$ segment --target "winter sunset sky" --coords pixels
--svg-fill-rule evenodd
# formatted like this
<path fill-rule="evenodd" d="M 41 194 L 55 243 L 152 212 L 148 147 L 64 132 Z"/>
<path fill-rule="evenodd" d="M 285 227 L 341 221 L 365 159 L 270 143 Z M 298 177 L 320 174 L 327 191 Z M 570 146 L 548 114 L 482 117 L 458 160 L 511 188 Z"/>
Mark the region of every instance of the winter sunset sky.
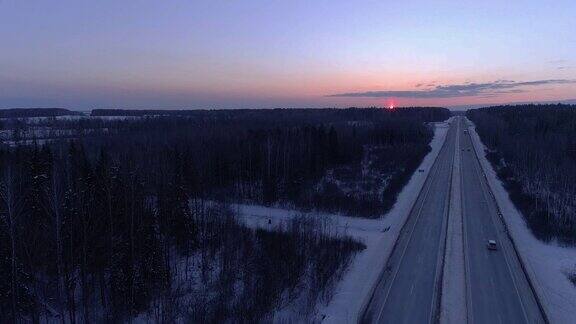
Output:
<path fill-rule="evenodd" d="M 241 108 L 383 106 L 435 105 L 439 106 L 576 99 L 576 1 L 570 0 L 396 1 L 298 0 L 0 0 L 0 108 L 31 107 L 59 107 L 75 109 L 106 108 Z"/>

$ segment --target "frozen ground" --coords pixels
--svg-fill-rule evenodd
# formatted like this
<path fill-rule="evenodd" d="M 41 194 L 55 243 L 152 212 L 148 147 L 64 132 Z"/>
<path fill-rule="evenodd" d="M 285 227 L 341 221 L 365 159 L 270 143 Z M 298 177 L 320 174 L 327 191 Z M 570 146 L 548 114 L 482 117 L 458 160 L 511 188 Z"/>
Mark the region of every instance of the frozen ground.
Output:
<path fill-rule="evenodd" d="M 322 217 L 326 222 L 336 233 L 348 235 L 366 244 L 366 249 L 358 254 L 341 281 L 337 285 L 332 299 L 328 302 L 317 306 L 316 319 L 332 323 L 356 323 L 359 317 L 359 313 L 367 302 L 379 275 L 385 264 L 394 244 L 411 208 L 446 137 L 448 127 L 448 123 L 435 123 L 434 136 L 430 145 L 432 149 L 427 155 L 419 167 L 425 172 L 415 172 L 398 197 L 397 202 L 389 213 L 379 219 L 367 219 L 325 214 L 315 214 L 307 216 L 314 217 Z M 234 205 L 247 225 L 253 227 L 273 228 L 276 224 L 303 213 L 297 211 L 250 205 Z"/>
<path fill-rule="evenodd" d="M 509 196 L 486 157 L 482 154 L 478 156 L 488 178 L 488 182 L 495 196 L 507 226 L 532 282 L 536 290 L 551 323 L 574 323 L 576 316 L 576 286 L 569 281 L 567 273 L 576 271 L 576 247 L 562 247 L 556 244 L 547 244 L 536 239 L 532 234 L 527 226 L 521 213 L 516 209 Z M 470 127 L 472 139 L 478 147 L 485 148 L 477 134 L 474 127 Z"/>

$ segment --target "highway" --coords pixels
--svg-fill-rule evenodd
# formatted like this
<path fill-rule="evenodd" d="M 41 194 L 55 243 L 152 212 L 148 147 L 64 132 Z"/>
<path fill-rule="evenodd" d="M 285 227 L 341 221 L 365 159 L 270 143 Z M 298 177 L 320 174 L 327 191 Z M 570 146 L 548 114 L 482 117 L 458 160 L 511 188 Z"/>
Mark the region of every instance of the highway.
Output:
<path fill-rule="evenodd" d="M 436 321 L 439 297 L 438 292 L 441 281 L 442 261 L 445 239 L 444 241 L 449 201 L 451 176 L 455 150 L 456 128 L 453 122 L 447 133 L 445 142 L 432 167 L 420 193 L 400 234 L 395 247 L 388 261 L 386 269 L 382 274 L 361 321 L 365 323 L 426 323 Z"/>
<path fill-rule="evenodd" d="M 460 154 L 460 194 L 455 194 L 453 199 L 461 199 L 462 209 L 463 226 L 464 260 L 458 260 L 465 267 L 466 297 L 466 311 L 468 323 L 545 323 L 542 313 L 499 215 L 498 209 L 483 173 L 468 131 L 468 121 L 462 117 L 456 117 L 452 122 L 445 141 L 402 230 L 387 264 L 361 317 L 361 323 L 435 323 L 439 321 L 442 275 L 447 220 L 449 211 L 451 177 L 455 154 Z M 497 241 L 497 250 L 487 250 L 487 242 L 490 238 Z M 460 149 L 457 153 L 455 143 L 458 138 Z"/>
<path fill-rule="evenodd" d="M 508 237 L 503 223 L 499 218 L 499 212 L 477 158 L 476 152 L 471 140 L 469 131 L 464 133 L 469 122 L 462 119 L 460 141 L 461 153 L 461 194 L 464 225 L 464 252 L 466 275 L 467 314 L 469 323 L 543 323 L 544 321 L 536 300 L 521 266 L 511 242 Z M 497 240 L 497 251 L 488 250 L 486 246 L 489 239 Z"/>

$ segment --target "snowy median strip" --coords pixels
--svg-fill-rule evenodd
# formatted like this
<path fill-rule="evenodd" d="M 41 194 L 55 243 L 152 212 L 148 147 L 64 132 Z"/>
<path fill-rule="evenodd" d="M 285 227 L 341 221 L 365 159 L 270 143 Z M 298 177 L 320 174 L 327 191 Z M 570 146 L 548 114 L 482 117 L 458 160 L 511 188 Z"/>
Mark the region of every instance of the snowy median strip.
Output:
<path fill-rule="evenodd" d="M 461 194 L 460 136 L 460 124 L 458 124 L 454 155 L 454 159 L 448 222 L 447 232 L 446 236 L 447 238 L 445 251 L 441 303 L 441 308 L 440 323 L 467 323 L 465 274 L 464 263 L 463 228 L 463 220 Z"/>

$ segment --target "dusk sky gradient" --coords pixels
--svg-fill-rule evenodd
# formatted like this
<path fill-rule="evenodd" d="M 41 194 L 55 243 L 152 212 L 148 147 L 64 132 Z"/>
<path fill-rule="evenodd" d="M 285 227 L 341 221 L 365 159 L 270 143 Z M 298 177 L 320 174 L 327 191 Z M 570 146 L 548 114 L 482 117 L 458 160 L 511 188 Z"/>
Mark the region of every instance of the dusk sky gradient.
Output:
<path fill-rule="evenodd" d="M 240 108 L 377 106 L 400 105 L 430 105 L 439 106 L 576 99 L 576 0 L 476 1 L 434 1 L 260 0 L 129 0 L 0 0 L 0 108 L 31 107 L 59 107 L 82 110 L 94 108 Z"/>

